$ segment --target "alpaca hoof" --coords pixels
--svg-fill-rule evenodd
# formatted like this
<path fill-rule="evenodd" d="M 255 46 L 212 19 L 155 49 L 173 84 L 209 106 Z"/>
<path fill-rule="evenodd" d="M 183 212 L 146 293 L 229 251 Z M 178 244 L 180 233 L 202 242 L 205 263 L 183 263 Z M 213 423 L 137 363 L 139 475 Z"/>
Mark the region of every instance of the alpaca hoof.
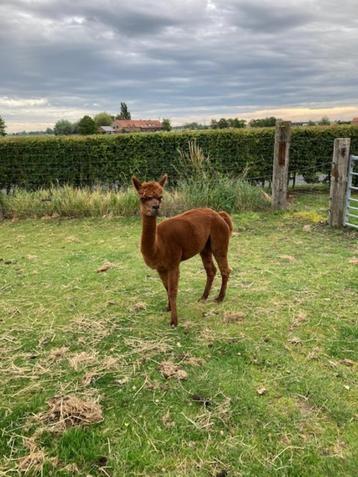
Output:
<path fill-rule="evenodd" d="M 198 302 L 206 302 L 208 297 L 204 296 L 203 296 L 199 298 Z"/>
<path fill-rule="evenodd" d="M 170 325 L 172 328 L 176 328 L 177 327 L 177 323 L 171 322 Z"/>
<path fill-rule="evenodd" d="M 223 297 L 217 296 L 219 297 L 216 297 L 214 301 L 218 303 L 221 303 L 224 299 L 224 297 Z"/>

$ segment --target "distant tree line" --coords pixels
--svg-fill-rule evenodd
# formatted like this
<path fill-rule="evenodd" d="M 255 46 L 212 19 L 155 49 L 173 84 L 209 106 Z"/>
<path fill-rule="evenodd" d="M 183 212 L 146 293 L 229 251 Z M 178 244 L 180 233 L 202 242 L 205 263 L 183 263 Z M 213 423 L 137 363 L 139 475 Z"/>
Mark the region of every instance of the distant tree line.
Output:
<path fill-rule="evenodd" d="M 121 101 L 121 109 L 120 113 L 116 115 L 112 115 L 106 112 L 99 113 L 92 118 L 87 115 L 83 116 L 78 122 L 72 123 L 67 120 L 58 120 L 53 131 L 55 135 L 65 135 L 76 134 L 89 135 L 97 133 L 99 128 L 102 126 L 112 126 L 114 119 L 125 120 L 131 120 L 131 114 L 126 103 Z M 168 131 L 172 130 L 171 129 L 170 119 L 163 119 L 162 124 L 163 130 Z"/>
<path fill-rule="evenodd" d="M 106 112 L 101 112 L 95 115 L 93 118 L 88 115 L 83 116 L 79 121 L 73 123 L 65 119 L 58 120 L 53 128 L 48 128 L 44 131 L 36 131 L 15 133 L 15 135 L 69 135 L 76 134 L 89 135 L 97 133 L 100 126 L 112 126 L 114 119 L 131 119 L 131 114 L 126 103 L 121 101 L 121 108 L 120 113 L 116 115 L 112 115 Z M 274 127 L 278 118 L 274 117 L 253 119 L 248 122 L 246 120 L 237 118 L 222 118 L 218 120 L 212 119 L 209 125 L 193 122 L 186 123 L 182 126 L 175 127 L 175 129 L 196 130 L 212 129 L 243 128 L 249 127 L 251 128 Z M 324 116 L 319 121 L 295 122 L 292 125 L 299 126 L 314 126 L 319 125 L 324 126 L 328 126 L 332 124 L 347 125 L 352 122 L 339 120 L 335 121 L 331 121 L 328 117 Z M 6 126 L 5 121 L 0 115 L 0 136 L 6 136 Z M 166 118 L 162 120 L 162 126 L 164 131 L 170 131 L 172 128 L 170 120 Z"/>
<path fill-rule="evenodd" d="M 209 125 L 202 124 L 197 122 L 189 122 L 175 129 L 190 129 L 194 130 L 213 129 L 238 128 L 243 128 L 248 127 L 252 128 L 275 127 L 276 121 L 280 118 L 272 117 L 253 119 L 248 122 L 246 120 L 237 118 L 222 118 L 218 120 L 212 119 Z M 334 124 L 343 125 L 347 125 L 351 124 L 351 121 L 341 121 L 343 120 L 332 121 L 326 116 L 317 121 L 309 121 L 293 122 L 293 125 L 300 126 L 318 126 L 316 125 L 328 126 Z"/>

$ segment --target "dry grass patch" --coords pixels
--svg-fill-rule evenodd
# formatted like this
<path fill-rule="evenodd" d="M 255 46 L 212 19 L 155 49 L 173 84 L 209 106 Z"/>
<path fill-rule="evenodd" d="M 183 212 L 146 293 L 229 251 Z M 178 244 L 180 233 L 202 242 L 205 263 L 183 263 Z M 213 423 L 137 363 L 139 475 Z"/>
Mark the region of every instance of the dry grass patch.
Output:
<path fill-rule="evenodd" d="M 38 447 L 34 440 L 30 438 L 24 438 L 25 445 L 29 452 L 24 456 L 18 459 L 17 468 L 21 473 L 27 473 L 34 472 L 42 474 L 44 464 L 46 459 L 46 455 L 44 451 Z"/>
<path fill-rule="evenodd" d="M 99 403 L 88 397 L 84 399 L 75 395 L 69 395 L 67 396 L 56 396 L 48 401 L 48 410 L 38 415 L 38 417 L 41 423 L 47 426 L 47 429 L 55 432 L 61 432 L 70 427 L 88 425 L 100 422 L 103 420 L 103 416 L 101 407 Z"/>
<path fill-rule="evenodd" d="M 170 361 L 162 361 L 164 362 L 160 363 L 159 369 L 163 377 L 167 379 L 169 379 L 186 380 L 188 376 L 187 372 L 179 367 L 179 366 Z"/>
<path fill-rule="evenodd" d="M 49 354 L 48 357 L 50 361 L 57 361 L 57 360 L 65 358 L 66 355 L 69 350 L 69 348 L 65 346 L 63 346 L 61 347 L 52 349 Z"/>
<path fill-rule="evenodd" d="M 217 404 L 214 404 L 214 401 L 210 401 L 210 406 L 203 406 L 203 412 L 198 415 L 193 419 L 189 417 L 182 413 L 185 418 L 194 425 L 194 427 L 200 430 L 207 431 L 211 430 L 218 421 L 226 427 L 229 423 L 229 421 L 232 415 L 231 404 L 231 399 L 225 395 L 221 402 Z"/>
<path fill-rule="evenodd" d="M 243 322 L 245 317 L 245 314 L 242 312 L 235 312 L 229 311 L 231 312 L 225 312 L 224 315 L 224 322 L 227 323 L 236 323 Z"/>
<path fill-rule="evenodd" d="M 204 364 L 204 360 L 202 358 L 188 355 L 184 356 L 182 363 L 186 365 L 193 366 L 201 366 Z"/>
<path fill-rule="evenodd" d="M 131 348 L 132 351 L 128 354 L 139 354 L 143 356 L 148 357 L 161 353 L 169 352 L 172 348 L 172 345 L 168 343 L 168 341 L 164 339 L 156 340 L 145 340 L 145 339 L 130 337 L 132 338 L 124 338 L 124 344 Z"/>
<path fill-rule="evenodd" d="M 96 353 L 92 353 L 82 352 L 80 353 L 75 354 L 70 358 L 68 360 L 69 366 L 75 370 L 76 371 L 77 371 L 82 368 L 87 366 L 92 365 L 97 362 L 97 357 Z"/>

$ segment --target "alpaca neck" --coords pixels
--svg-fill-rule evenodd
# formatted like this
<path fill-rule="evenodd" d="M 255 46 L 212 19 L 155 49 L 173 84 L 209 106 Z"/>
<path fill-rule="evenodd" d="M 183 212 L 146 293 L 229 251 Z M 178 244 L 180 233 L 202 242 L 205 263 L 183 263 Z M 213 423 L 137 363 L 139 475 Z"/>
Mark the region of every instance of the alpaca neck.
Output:
<path fill-rule="evenodd" d="M 142 218 L 142 229 L 141 246 L 141 250 L 144 257 L 150 260 L 154 260 L 156 256 L 156 217 L 151 217 L 143 215 Z"/>

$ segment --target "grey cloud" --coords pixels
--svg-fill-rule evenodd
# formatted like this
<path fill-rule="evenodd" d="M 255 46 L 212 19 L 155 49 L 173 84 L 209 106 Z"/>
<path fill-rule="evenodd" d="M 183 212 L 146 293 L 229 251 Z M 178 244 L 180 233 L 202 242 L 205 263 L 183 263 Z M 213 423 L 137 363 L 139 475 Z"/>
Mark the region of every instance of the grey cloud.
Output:
<path fill-rule="evenodd" d="M 68 110 L 118 110 L 120 101 L 127 101 L 131 109 L 144 118 L 155 114 L 170 117 L 191 115 L 193 109 L 206 111 L 208 117 L 229 109 L 277 107 L 288 105 L 358 103 L 356 72 L 358 66 L 356 4 L 348 0 L 339 6 L 331 0 L 304 0 L 300 3 L 278 0 L 212 0 L 134 1 L 109 2 L 56 0 L 31 2 L 14 0 L 0 5 L 0 53 L 1 74 L 0 95 L 17 98 L 47 98 L 52 118 L 57 109 L 62 114 Z"/>

